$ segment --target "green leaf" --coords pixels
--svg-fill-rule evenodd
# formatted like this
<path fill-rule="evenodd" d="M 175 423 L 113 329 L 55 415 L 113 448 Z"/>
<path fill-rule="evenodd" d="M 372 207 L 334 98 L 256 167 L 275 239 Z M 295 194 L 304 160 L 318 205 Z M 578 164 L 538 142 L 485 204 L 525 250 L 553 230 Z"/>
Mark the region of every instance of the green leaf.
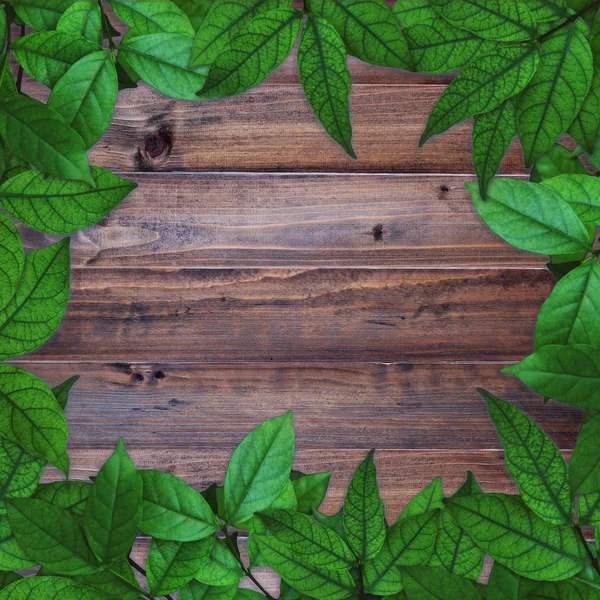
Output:
<path fill-rule="evenodd" d="M 0 434 L 22 447 L 29 453 L 53 464 L 67 475 L 69 471 L 69 459 L 66 449 L 68 430 L 66 419 L 51 389 L 40 379 L 20 368 L 8 365 L 0 365 Z"/>
<path fill-rule="evenodd" d="M 65 73 L 77 62 L 88 54 L 93 53 L 101 49 L 98 45 L 79 35 L 55 31 L 43 31 L 30 34 L 16 40 L 12 45 L 15 56 L 26 72 L 43 84 L 52 88 Z"/>
<path fill-rule="evenodd" d="M 10 4 L 14 9 L 20 19 L 26 24 L 36 30 L 41 31 L 52 29 L 56 27 L 62 14 L 71 4 L 73 0 L 11 0 Z"/>
<path fill-rule="evenodd" d="M 585 224 L 596 225 L 600 225 L 600 179 L 588 175 L 574 174 L 566 174 L 544 180 L 541 184 L 548 189 L 552 190 L 566 200 L 582 222 Z"/>
<path fill-rule="evenodd" d="M 302 513 L 311 514 L 319 508 L 323 501 L 327 493 L 329 483 L 332 473 L 327 472 L 311 474 L 307 474 L 297 471 L 292 471 L 290 476 L 298 504 L 297 511 Z"/>
<path fill-rule="evenodd" d="M 517 483 L 522 498 L 529 508 L 546 521 L 556 524 L 568 524 L 573 522 L 573 504 L 569 495 L 568 467 L 560 451 L 548 435 L 539 428 L 535 422 L 513 405 L 497 397 L 482 389 L 477 389 L 488 405 L 490 416 L 494 423 L 505 451 L 505 462 L 508 470 Z"/>
<path fill-rule="evenodd" d="M 577 496 L 585 494 L 591 494 L 600 491 L 600 416 L 598 416 L 583 424 L 572 455 L 570 465 L 570 478 L 571 492 L 573 496 Z"/>
<path fill-rule="evenodd" d="M 538 49 L 533 45 L 500 47 L 494 52 L 479 58 L 475 64 L 468 65 L 453 81 L 446 89 L 433 109 L 419 143 L 420 147 L 433 136 L 441 133 L 470 116 L 488 112 L 493 110 L 506 100 L 520 93 L 528 84 L 535 73 L 539 59 Z"/>
<path fill-rule="evenodd" d="M 215 532 L 218 528 L 218 522 L 205 499 L 196 491 L 180 479 L 170 474 L 152 470 L 139 470 L 143 483 L 143 515 L 140 529 L 147 534 L 160 539 L 178 541 L 193 541 L 207 537 Z"/>
<path fill-rule="evenodd" d="M 187 15 L 194 30 L 197 31 L 205 19 L 211 9 L 213 4 L 212 0 L 173 0 L 176 5 Z"/>
<path fill-rule="evenodd" d="M 302 23 L 302 12 L 291 9 L 282 9 L 260 13 L 247 25 L 245 29 L 233 37 L 222 53 L 215 59 L 210 68 L 205 86 L 198 95 L 200 100 L 207 100 L 240 93 L 258 85 L 277 67 L 283 62 L 293 48 Z"/>
<path fill-rule="evenodd" d="M 146 563 L 149 589 L 152 596 L 164 596 L 179 590 L 194 578 L 210 555 L 215 538 L 210 537 L 192 542 L 182 542 L 159 540 L 153 539 Z"/>
<path fill-rule="evenodd" d="M 549 22 L 566 17 L 568 9 L 566 0 L 525 0 L 525 3 L 529 9 L 536 23 Z"/>
<path fill-rule="evenodd" d="M 594 493 L 590 494 L 584 494 L 579 496 L 578 501 L 578 519 L 580 524 L 585 525 L 596 525 L 600 524 L 600 493 Z"/>
<path fill-rule="evenodd" d="M 474 116 L 472 137 L 473 161 L 478 179 L 480 197 L 486 198 L 488 186 L 498 171 L 502 161 L 507 152 L 516 133 L 516 107 L 513 100 L 507 100 L 492 111 Z"/>
<path fill-rule="evenodd" d="M 233 600 L 237 591 L 237 584 L 226 586 L 209 586 L 196 581 L 191 581 L 180 592 L 179 600 Z"/>
<path fill-rule="evenodd" d="M 83 516 L 92 487 L 91 483 L 83 481 L 59 481 L 40 485 L 32 496 L 43 501 L 60 507 L 70 512 L 75 515 Z"/>
<path fill-rule="evenodd" d="M 99 569 L 98 563 L 86 541 L 82 530 L 72 515 L 64 509 L 37 499 L 28 498 L 7 500 L 8 519 L 17 541 L 22 548 L 33 560 L 57 574 L 70 575 L 78 575 L 89 574 Z"/>
<path fill-rule="evenodd" d="M 188 100 L 197 100 L 197 93 L 205 84 L 209 66 L 203 66 L 188 68 L 191 54 L 193 39 L 180 34 L 168 33 L 162 33 L 130 38 L 119 47 L 127 62 L 148 84 L 170 97 Z"/>
<path fill-rule="evenodd" d="M 357 469 L 350 483 L 344 503 L 344 529 L 347 540 L 360 562 L 364 563 L 377 555 L 381 549 L 386 538 L 385 508 L 379 493 L 373 449 Z"/>
<path fill-rule="evenodd" d="M 14 498 L 29 497 L 34 493 L 38 485 L 41 474 L 47 463 L 29 454 L 21 447 L 6 439 L 0 437 L 0 515 L 6 514 L 6 509 L 4 503 L 5 499 Z"/>
<path fill-rule="evenodd" d="M 12 583 L 21 579 L 22 579 L 22 576 L 12 571 L 6 571 L 4 572 L 0 572 L 0 590 L 3 589 Z"/>
<path fill-rule="evenodd" d="M 530 165 L 540 156 L 549 150 L 552 146 L 568 129 L 581 109 L 591 87 L 593 73 L 592 54 L 584 32 L 577 23 L 560 30 L 541 43 L 539 67 L 527 88 L 521 95 L 517 109 L 517 128 L 525 156 L 526 167 Z"/>
<path fill-rule="evenodd" d="M 513 375 L 522 381 L 534 391 L 542 395 L 565 403 L 584 408 L 597 408 L 600 404 L 600 348 L 588 345 L 578 344 L 569 346 L 553 345 L 541 347 L 534 353 L 513 366 L 505 368 L 502 372 Z"/>
<path fill-rule="evenodd" d="M 310 559 L 305 556 L 297 554 L 293 545 L 284 544 L 274 537 L 266 536 L 256 536 L 261 552 L 268 562 L 268 563 L 284 581 L 302 593 L 319 600 L 341 600 L 350 596 L 354 593 L 355 589 L 354 581 L 349 573 L 343 570 L 330 570 L 314 565 Z"/>
<path fill-rule="evenodd" d="M 100 167 L 91 167 L 91 173 L 95 183 L 95 187 L 83 182 L 65 180 L 46 176 L 39 171 L 28 171 L 10 179 L 0 187 L 0 202 L 8 214 L 37 230 L 52 234 L 69 234 L 95 224 L 121 203 L 130 192 L 137 188 L 137 184 L 123 179 Z"/>
<path fill-rule="evenodd" d="M 467 31 L 457 28 L 438 18 L 430 24 L 412 26 L 403 32 L 408 44 L 417 72 L 432 73 L 447 73 L 461 68 L 480 57 L 493 52 L 497 46 L 496 42 L 482 39 Z M 404 2 L 400 2 L 393 5 L 404 4 Z"/>
<path fill-rule="evenodd" d="M 66 407 L 68 401 L 69 393 L 75 383 L 79 380 L 80 376 L 79 375 L 75 375 L 65 381 L 54 388 L 52 390 L 59 404 L 64 411 Z"/>
<path fill-rule="evenodd" d="M 100 470 L 94 482 L 86 507 L 84 519 L 84 530 L 90 546 L 94 552 L 103 562 L 107 563 L 128 552 L 136 538 L 142 518 L 142 479 L 126 451 L 122 440 L 119 440 L 117 449 Z"/>
<path fill-rule="evenodd" d="M 75 2 L 67 8 L 60 18 L 56 26 L 56 30 L 60 32 L 78 35 L 86 38 L 99 46 L 103 44 L 103 38 L 102 15 L 100 5 L 92 0 L 84 0 Z"/>
<path fill-rule="evenodd" d="M 395 67 L 405 69 L 412 69 L 412 59 L 405 40 L 394 16 L 383 0 L 311 0 L 308 9 L 310 14 L 322 17 L 334 25 L 344 42 L 349 53 L 366 62 L 382 66 Z"/>
<path fill-rule="evenodd" d="M 113 114 L 118 92 L 118 79 L 113 57 L 109 51 L 98 51 L 83 57 L 74 64 L 69 69 L 56 84 L 48 100 L 48 106 L 63 116 L 66 121 L 82 138 L 88 149 L 95 145 L 102 136 L 110 124 Z"/>
<path fill-rule="evenodd" d="M 175 33 L 193 37 L 195 32 L 186 14 L 172 2 L 168 0 L 108 0 L 118 18 L 128 25 L 136 35 L 147 35 L 161 33 Z"/>
<path fill-rule="evenodd" d="M 26 256 L 24 270 L 16 292 L 8 304 L 0 313 L 0 360 L 16 357 L 35 349 L 44 343 L 55 333 L 66 309 L 69 295 L 70 264 L 69 243 L 68 238 L 51 246 L 31 252 Z"/>
<path fill-rule="evenodd" d="M 548 583 L 536 589 L 529 594 L 528 599 L 533 600 L 596 600 L 598 597 L 598 591 L 577 581 L 564 581 Z"/>
<path fill-rule="evenodd" d="M 500 494 L 481 494 L 460 498 L 451 498 L 445 501 L 447 509 L 479 547 L 498 562 L 506 566 L 518 574 L 537 580 L 553 581 L 565 579 L 578 573 L 584 568 L 587 562 L 586 552 L 580 539 L 572 526 L 557 526 L 546 522 L 529 510 L 519 497 Z"/>
<path fill-rule="evenodd" d="M 557 194 L 537 184 L 518 180 L 506 179 L 494 179 L 489 186 L 487 200 L 482 199 L 477 185 L 472 183 L 466 184 L 479 215 L 494 232 L 514 247 L 536 253 L 555 255 L 591 250 L 588 239 L 588 232 L 568 203 Z"/>
<path fill-rule="evenodd" d="M 289 479 L 294 453 L 294 432 L 291 411 L 266 421 L 248 434 L 232 454 L 227 471 L 224 484 L 224 504 L 228 523 L 234 525 L 248 519 L 256 512 L 263 510 L 272 504 L 280 494 Z"/>
<path fill-rule="evenodd" d="M 0 600 L 106 600 L 107 597 L 88 587 L 74 581 L 60 577 L 51 576 L 47 577 L 27 577 L 12 584 L 0 592 Z"/>
<path fill-rule="evenodd" d="M 31 560 L 25 553 L 21 547 L 17 542 L 9 523 L 8 518 L 4 516 L 0 516 L 0 570 L 20 570 L 27 569 L 36 565 L 35 561 Z"/>
<path fill-rule="evenodd" d="M 226 586 L 236 584 L 243 578 L 243 572 L 237 558 L 227 546 L 224 541 L 220 539 L 216 539 L 214 543 L 209 558 L 202 565 L 201 569 L 195 574 L 195 578 L 202 583 L 212 586 Z"/>
<path fill-rule="evenodd" d="M 596 134 L 600 125 L 600 69 L 595 67 L 590 90 L 577 116 L 569 128 L 568 133 L 588 152 L 593 152 L 595 143 Z"/>
<path fill-rule="evenodd" d="M 392 12 L 401 26 L 408 28 L 418 25 L 431 25 L 439 21 L 436 13 L 428 0 L 397 0 L 392 6 Z"/>
<path fill-rule="evenodd" d="M 565 174 L 580 174 L 587 175 L 588 172 L 585 166 L 577 156 L 574 156 L 572 152 L 560 144 L 554 144 L 551 149 L 536 160 L 529 181 L 537 183 Z"/>
<path fill-rule="evenodd" d="M 408 599 L 413 600 L 483 600 L 483 596 L 477 591 L 473 584 L 459 576 L 449 573 L 442 569 L 429 567 L 414 567 L 402 569 L 402 578 Z"/>
<path fill-rule="evenodd" d="M 400 516 L 400 519 L 427 513 L 435 509 L 442 509 L 444 495 L 441 478 L 437 477 L 425 488 L 418 493 L 409 503 L 405 508 Z"/>
<path fill-rule="evenodd" d="M 0 213 L 0 311 L 5 307 L 16 292 L 21 275 L 23 271 L 25 258 L 19 233 L 12 221 L 6 217 L 3 213 Z"/>
<path fill-rule="evenodd" d="M 368 594 L 383 595 L 390 595 L 401 591 L 402 585 L 400 572 L 397 567 L 421 566 L 427 563 L 433 551 L 438 530 L 440 515 L 440 511 L 436 510 L 428 513 L 401 519 L 387 531 L 387 536 L 382 550 L 375 558 L 364 566 L 363 575 L 365 590 Z"/>
<path fill-rule="evenodd" d="M 312 514 L 317 522 L 332 530 L 340 536 L 346 542 L 346 537 L 343 524 L 344 520 L 344 512 L 343 507 L 336 514 L 329 516 L 316 511 Z"/>
<path fill-rule="evenodd" d="M 547 345 L 553 345 L 588 344 L 600 346 L 600 264 L 595 260 L 590 260 L 573 270 L 557 283 L 550 296 L 543 305 L 539 314 L 535 334 L 535 347 L 540 348 Z"/>
<path fill-rule="evenodd" d="M 210 11 L 200 27 L 194 42 L 190 63 L 191 67 L 212 64 L 215 60 L 226 48 L 232 38 L 242 32 L 255 16 L 275 9 L 290 9 L 292 0 L 215 0 L 212 4 Z"/>
<path fill-rule="evenodd" d="M 347 55 L 344 43 L 333 26 L 319 17 L 310 16 L 304 27 L 298 54 L 298 63 L 302 85 L 307 98 L 317 117 L 331 137 L 341 145 L 351 158 L 356 158 L 352 145 L 352 128 L 350 120 L 349 96 L 351 87 L 351 79 L 347 64 Z"/>
<path fill-rule="evenodd" d="M 23 95 L 18 98 L 8 100 L 0 103 L 0 134 L 9 150 L 18 157 L 30 163 L 53 176 L 69 179 L 75 179 L 85 181 L 93 185 L 85 151 L 85 144 L 83 140 L 56 111 L 42 103 Z"/>
<path fill-rule="evenodd" d="M 518 575 L 497 562 L 494 562 L 488 582 L 488 600 L 524 600 L 530 597 L 528 594 L 540 586 L 540 582 L 524 578 Z"/>

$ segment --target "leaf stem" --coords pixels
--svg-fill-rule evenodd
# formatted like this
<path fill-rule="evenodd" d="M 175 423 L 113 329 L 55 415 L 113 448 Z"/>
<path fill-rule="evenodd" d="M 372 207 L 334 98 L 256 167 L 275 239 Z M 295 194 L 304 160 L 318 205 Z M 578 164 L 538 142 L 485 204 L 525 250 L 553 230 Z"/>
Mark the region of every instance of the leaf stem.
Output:
<path fill-rule="evenodd" d="M 19 65 L 17 77 L 16 84 L 17 91 L 20 93 L 21 91 L 24 71 L 22 66 L 20 63 Z M 26 28 L 24 23 L 21 27 L 20 32 L 20 38 L 24 37 L 26 32 Z"/>
<path fill-rule="evenodd" d="M 589 547 L 581 526 L 578 524 L 576 524 L 575 527 L 580 536 L 582 540 L 587 553 L 590 559 L 591 564 L 598 574 L 600 576 L 600 564 L 597 558 L 594 556 Z"/>
<path fill-rule="evenodd" d="M 564 27 L 574 22 L 581 17 L 590 10 L 600 5 L 600 0 L 595 0 L 574 14 L 570 16 L 563 22 L 547 32 L 537 38 L 537 42 L 541 42 L 551 36 L 558 31 Z"/>
<path fill-rule="evenodd" d="M 127 559 L 130 565 L 142 575 L 142 576 L 147 578 L 147 572 L 139 565 L 129 556 L 128 555 Z M 168 600 L 174 600 L 172 596 L 168 595 L 164 595 L 163 597 Z M 151 599 L 152 598 L 149 594 L 147 597 Z"/>

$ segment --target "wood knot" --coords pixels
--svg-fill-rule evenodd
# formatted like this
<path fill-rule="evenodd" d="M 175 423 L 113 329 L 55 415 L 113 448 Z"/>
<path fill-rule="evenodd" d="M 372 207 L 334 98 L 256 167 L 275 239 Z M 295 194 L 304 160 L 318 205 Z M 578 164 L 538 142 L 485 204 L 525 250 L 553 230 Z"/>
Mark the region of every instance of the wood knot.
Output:
<path fill-rule="evenodd" d="M 383 224 L 380 223 L 375 225 L 372 229 L 372 234 L 375 242 L 379 242 L 383 241 L 383 237 L 385 233 L 387 233 L 384 229 Z"/>
<path fill-rule="evenodd" d="M 156 370 L 153 375 L 155 379 L 160 379 L 158 380 L 165 378 L 165 374 L 163 371 L 159 370 Z"/>
<path fill-rule="evenodd" d="M 144 380 L 144 375 L 141 373 L 136 373 L 134 377 L 135 381 L 139 382 L 143 382 Z"/>
<path fill-rule="evenodd" d="M 160 131 L 149 134 L 145 139 L 144 148 L 145 154 L 151 158 L 157 158 L 166 152 L 170 150 L 171 141 L 169 136 Z"/>
<path fill-rule="evenodd" d="M 147 134 L 143 141 L 143 147 L 139 146 L 135 157 L 135 166 L 137 170 L 144 171 L 153 171 L 157 162 L 162 162 L 168 159 L 171 153 L 173 146 L 173 137 L 171 127 L 165 124 L 158 129 Z"/>

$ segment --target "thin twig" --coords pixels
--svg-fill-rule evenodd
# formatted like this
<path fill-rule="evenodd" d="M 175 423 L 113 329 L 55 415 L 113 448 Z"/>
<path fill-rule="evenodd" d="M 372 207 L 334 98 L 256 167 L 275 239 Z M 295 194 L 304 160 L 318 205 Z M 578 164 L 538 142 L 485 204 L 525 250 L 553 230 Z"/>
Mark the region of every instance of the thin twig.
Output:
<path fill-rule="evenodd" d="M 587 553 L 591 561 L 593 567 L 600 576 L 600 565 L 597 558 L 594 556 L 589 547 L 581 526 L 577 524 L 575 527 L 579 534 L 582 540 Z"/>
<path fill-rule="evenodd" d="M 139 565 L 129 556 L 128 555 L 127 559 L 130 565 L 142 575 L 142 576 L 147 577 L 147 574 L 145 570 Z M 175 600 L 169 595 L 162 596 L 168 600 Z"/>
<path fill-rule="evenodd" d="M 16 86 L 19 93 L 21 92 L 23 76 L 24 72 L 23 68 L 19 63 L 18 73 L 17 75 Z M 21 27 L 20 34 L 20 38 L 24 37 L 26 32 L 26 29 L 24 23 Z"/>
<path fill-rule="evenodd" d="M 564 27 L 574 22 L 581 17 L 590 10 L 600 5 L 600 0 L 594 0 L 594 1 L 566 19 L 566 20 L 549 31 L 537 38 L 537 42 L 541 42 L 555 33 Z"/>

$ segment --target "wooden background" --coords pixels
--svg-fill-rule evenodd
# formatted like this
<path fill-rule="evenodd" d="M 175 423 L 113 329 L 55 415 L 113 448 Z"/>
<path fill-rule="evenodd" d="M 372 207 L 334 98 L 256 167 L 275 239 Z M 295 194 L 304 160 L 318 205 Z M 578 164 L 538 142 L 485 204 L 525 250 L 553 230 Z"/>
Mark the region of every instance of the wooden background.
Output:
<path fill-rule="evenodd" d="M 245 433 L 265 419 L 292 408 L 297 432 L 297 468 L 308 472 L 334 470 L 325 512 L 339 509 L 349 476 L 371 447 L 375 447 L 380 484 L 392 521 L 415 493 L 440 474 L 449 493 L 458 488 L 470 468 L 487 491 L 511 491 L 500 445 L 476 386 L 482 386 L 528 411 L 565 451 L 573 447 L 581 413 L 556 403 L 547 405 L 500 369 L 530 353 L 536 314 L 554 284 L 542 257 L 514 251 L 488 230 L 475 213 L 463 184 L 472 178 L 470 124 L 462 124 L 418 150 L 418 140 L 430 110 L 449 79 L 406 74 L 350 60 L 354 83 L 351 99 L 358 162 L 351 160 L 324 134 L 303 97 L 293 56 L 259 88 L 234 98 L 203 104 L 170 100 L 144 86 L 121 94 L 112 126 L 91 154 L 91 161 L 139 182 L 139 189 L 103 222 L 72 237 L 72 299 L 59 333 L 39 351 L 18 361 L 53 385 L 78 372 L 81 376 L 68 405 L 74 478 L 87 478 L 103 463 L 121 435 L 139 467 L 169 470 L 199 489 L 222 480 L 229 455 Z M 524 174 L 519 148 L 514 147 L 503 165 L 504 174 Z M 23 230 L 29 248 L 48 243 L 53 238 Z M 31 82 L 27 91 L 42 94 Z"/>

